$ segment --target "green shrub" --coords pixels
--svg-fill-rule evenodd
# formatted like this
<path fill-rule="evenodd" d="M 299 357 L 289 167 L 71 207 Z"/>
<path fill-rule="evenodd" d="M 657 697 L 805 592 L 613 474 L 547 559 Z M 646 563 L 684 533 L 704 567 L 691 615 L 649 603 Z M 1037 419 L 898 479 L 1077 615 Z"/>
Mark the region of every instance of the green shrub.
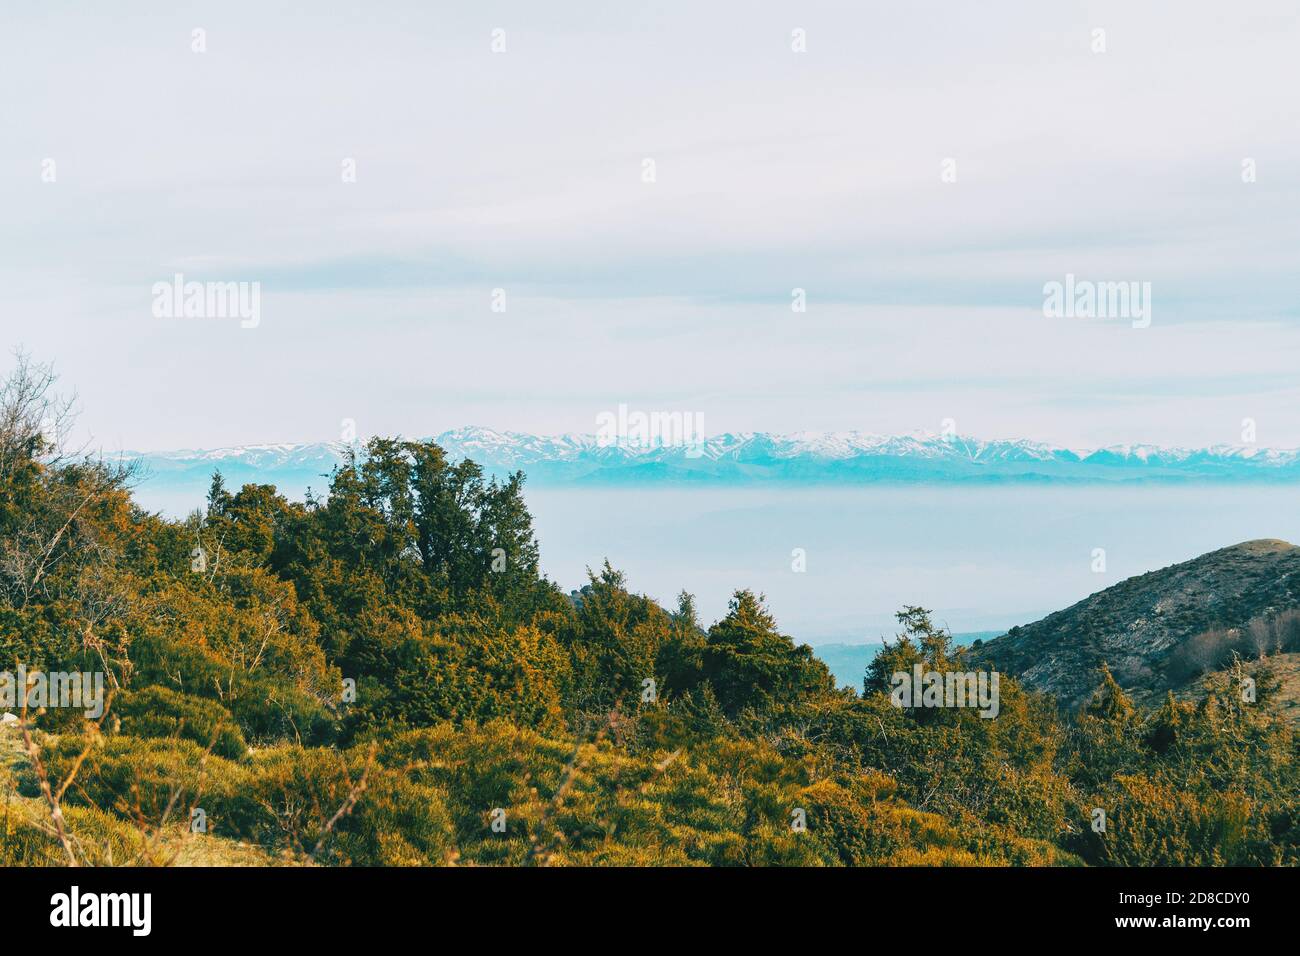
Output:
<path fill-rule="evenodd" d="M 153 686 L 142 690 L 123 692 L 115 698 L 113 712 L 119 722 L 118 727 L 121 734 L 145 738 L 172 738 L 189 740 L 205 748 L 211 745 L 213 754 L 235 760 L 245 757 L 248 748 L 241 731 L 230 712 L 216 702 L 177 692 L 161 686 Z"/>

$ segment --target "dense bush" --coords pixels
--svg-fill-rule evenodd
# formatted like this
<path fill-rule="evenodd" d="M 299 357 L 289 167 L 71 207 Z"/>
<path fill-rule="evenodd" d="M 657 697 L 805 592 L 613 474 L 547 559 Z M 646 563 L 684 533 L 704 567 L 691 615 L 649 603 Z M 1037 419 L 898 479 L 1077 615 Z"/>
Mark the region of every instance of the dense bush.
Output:
<path fill-rule="evenodd" d="M 174 738 L 188 740 L 210 749 L 215 755 L 238 760 L 247 753 L 247 745 L 239 728 L 230 712 L 215 702 L 176 692 L 165 687 L 154 685 L 138 691 L 123 692 L 116 696 L 112 709 L 120 734 L 145 738 Z"/>

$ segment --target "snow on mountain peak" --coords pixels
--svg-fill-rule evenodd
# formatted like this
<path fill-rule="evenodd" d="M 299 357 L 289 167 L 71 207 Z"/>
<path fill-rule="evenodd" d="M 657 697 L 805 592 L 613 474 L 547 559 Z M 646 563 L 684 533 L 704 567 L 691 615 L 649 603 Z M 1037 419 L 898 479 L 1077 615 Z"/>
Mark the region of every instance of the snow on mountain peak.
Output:
<path fill-rule="evenodd" d="M 1224 444 L 1198 449 L 1163 447 L 1144 443 L 1117 444 L 1094 449 L 1068 449 L 1030 440 L 985 440 L 967 436 L 921 432 L 895 436 L 856 431 L 801 431 L 783 435 L 760 432 L 720 433 L 686 445 L 607 443 L 590 434 L 535 435 L 468 425 L 441 433 L 434 439 L 453 459 L 472 458 L 490 471 L 525 470 L 531 478 L 561 481 L 611 479 L 618 473 L 649 481 L 672 477 L 717 480 L 769 479 L 859 481 L 880 478 L 907 480 L 1054 478 L 1071 480 L 1145 478 L 1300 477 L 1300 451 Z M 205 450 L 193 449 L 151 453 L 123 453 L 161 469 L 229 469 L 271 474 L 278 470 L 326 472 L 362 444 L 331 441 L 310 443 L 265 443 Z"/>

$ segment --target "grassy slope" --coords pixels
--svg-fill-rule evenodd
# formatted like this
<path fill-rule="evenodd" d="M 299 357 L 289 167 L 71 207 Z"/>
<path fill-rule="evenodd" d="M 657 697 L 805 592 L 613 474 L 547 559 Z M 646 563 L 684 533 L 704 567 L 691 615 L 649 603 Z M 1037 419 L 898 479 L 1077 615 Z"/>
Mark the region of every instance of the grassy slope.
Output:
<path fill-rule="evenodd" d="M 121 865 L 163 863 L 180 866 L 258 866 L 295 865 L 293 860 L 276 856 L 259 847 L 209 834 L 192 834 L 184 822 L 170 825 L 151 844 L 138 829 L 110 815 L 80 808 L 66 808 L 68 830 L 81 848 L 84 861 L 94 865 Z M 41 830 L 50 824 L 49 808 L 42 796 L 24 796 L 18 791 L 21 778 L 34 779 L 31 763 L 16 725 L 0 727 L 0 865 L 64 865 L 67 860 L 57 840 Z"/>

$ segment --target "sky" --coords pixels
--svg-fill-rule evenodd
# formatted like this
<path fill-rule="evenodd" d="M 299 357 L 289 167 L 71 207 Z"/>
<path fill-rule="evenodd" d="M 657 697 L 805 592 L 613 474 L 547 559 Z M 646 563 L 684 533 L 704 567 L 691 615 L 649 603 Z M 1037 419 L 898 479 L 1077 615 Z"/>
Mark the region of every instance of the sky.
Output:
<path fill-rule="evenodd" d="M 0 277 L 5 344 L 52 363 L 80 398 L 84 436 L 109 451 L 337 439 L 346 418 L 363 434 L 428 435 L 466 424 L 538 433 L 593 432 L 598 414 L 619 407 L 697 413 L 708 432 L 854 429 L 891 434 L 940 429 L 946 418 L 963 434 L 1091 447 L 1124 442 L 1195 445 L 1238 443 L 1248 417 L 1262 446 L 1300 447 L 1300 22 L 1294 3 L 494 3 L 10 3 L 0 17 Z M 1044 315 L 1044 285 L 1065 279 L 1151 283 L 1151 323 Z M 154 286 L 179 272 L 189 281 L 260 283 L 260 319 L 155 316 Z M 793 289 L 804 289 L 807 311 L 792 310 Z"/>

